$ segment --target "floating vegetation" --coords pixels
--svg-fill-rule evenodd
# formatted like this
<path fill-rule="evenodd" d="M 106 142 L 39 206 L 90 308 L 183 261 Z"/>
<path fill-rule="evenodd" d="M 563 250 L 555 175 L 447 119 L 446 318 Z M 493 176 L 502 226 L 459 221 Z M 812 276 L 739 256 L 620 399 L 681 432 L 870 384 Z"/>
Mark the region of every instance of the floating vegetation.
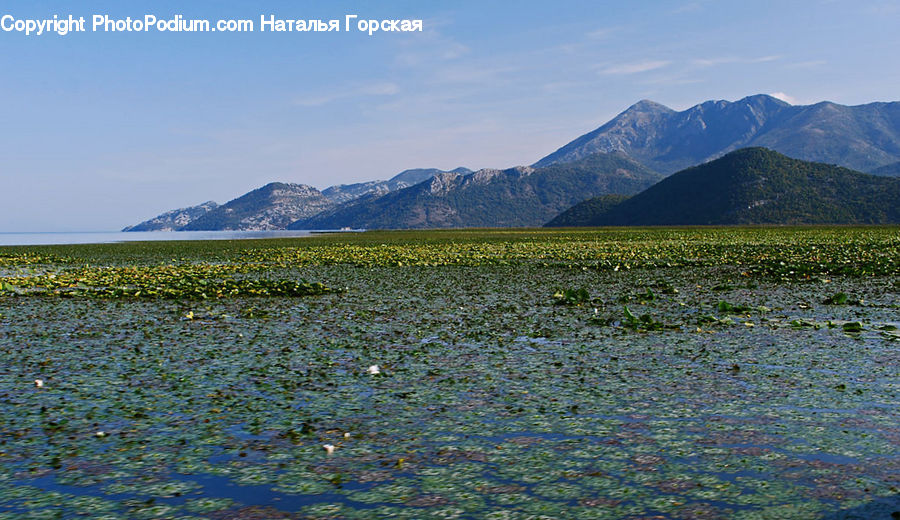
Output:
<path fill-rule="evenodd" d="M 0 249 L 0 350 L 0 520 L 27 518 L 191 519 L 408 518 L 721 518 L 752 519 L 887 518 L 900 508 L 900 431 L 897 269 L 900 245 L 896 228 L 751 229 L 519 230 L 375 233 L 233 243 L 128 244 Z M 842 292 L 859 304 L 824 303 L 825 297 Z M 305 279 L 321 281 L 319 288 L 304 288 Z"/>
<path fill-rule="evenodd" d="M 42 254 L 27 251 L 20 253 L 12 253 L 4 252 L 0 253 L 0 268 L 16 266 L 23 266 L 47 264 L 62 264 L 69 263 L 71 260 L 65 257 L 47 253 Z"/>
<path fill-rule="evenodd" d="M 843 292 L 839 292 L 829 297 L 822 302 L 827 305 L 844 305 L 849 302 L 849 298 L 847 294 Z"/>
<path fill-rule="evenodd" d="M 850 322 L 842 324 L 842 330 L 846 332 L 862 332 L 864 326 L 859 322 Z"/>
<path fill-rule="evenodd" d="M 720 300 L 716 305 L 718 312 L 724 314 L 744 314 L 752 311 L 753 309 L 746 305 L 736 304 L 732 304 L 728 302 Z"/>
<path fill-rule="evenodd" d="M 665 324 L 654 319 L 648 314 L 643 314 L 639 317 L 635 316 L 627 306 L 623 308 L 623 315 L 622 326 L 635 330 L 656 331 L 666 328 Z"/>
<path fill-rule="evenodd" d="M 555 305 L 582 305 L 590 302 L 590 294 L 586 289 L 582 288 L 577 289 L 567 288 L 556 292 L 552 295 Z"/>
<path fill-rule="evenodd" d="M 405 232 L 392 235 L 374 233 L 356 243 L 341 243 L 335 248 L 331 243 L 313 242 L 307 247 L 254 248 L 243 251 L 242 256 L 246 261 L 278 263 L 282 265 L 323 265 L 346 264 L 367 267 L 521 265 L 540 265 L 616 271 L 701 266 L 709 267 L 727 265 L 744 268 L 744 275 L 757 274 L 786 279 L 805 279 L 832 274 L 856 277 L 894 275 L 900 273 L 900 239 L 895 228 L 746 229 L 734 228 L 714 229 L 642 229 L 587 231 L 502 230 L 486 231 Z M 721 282 L 716 289 L 723 290 L 734 284 Z"/>
<path fill-rule="evenodd" d="M 54 273 L 29 276 L 6 277 L 0 284 L 0 295 L 48 295 L 95 298 L 136 298 L 201 299 L 247 296 L 301 296 L 323 294 L 333 290 L 319 283 L 310 283 L 303 280 L 282 280 L 235 278 L 235 273 L 247 271 L 249 266 L 238 265 L 186 264 L 145 267 L 90 267 L 67 269 Z"/>

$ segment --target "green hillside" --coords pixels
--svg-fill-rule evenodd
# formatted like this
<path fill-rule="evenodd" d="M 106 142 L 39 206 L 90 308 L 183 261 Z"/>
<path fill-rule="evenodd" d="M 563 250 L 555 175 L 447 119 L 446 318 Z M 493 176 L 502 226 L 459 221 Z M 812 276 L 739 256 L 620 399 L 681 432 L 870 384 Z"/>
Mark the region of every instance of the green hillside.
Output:
<path fill-rule="evenodd" d="M 723 225 L 746 224 L 879 224 L 900 222 L 900 179 L 874 176 L 831 165 L 796 160 L 764 148 L 746 148 L 728 154 L 719 159 L 676 173 L 643 192 L 598 214 L 589 208 L 596 203 L 586 201 L 565 213 L 571 215 L 586 215 L 581 221 L 568 220 L 566 225 Z"/>

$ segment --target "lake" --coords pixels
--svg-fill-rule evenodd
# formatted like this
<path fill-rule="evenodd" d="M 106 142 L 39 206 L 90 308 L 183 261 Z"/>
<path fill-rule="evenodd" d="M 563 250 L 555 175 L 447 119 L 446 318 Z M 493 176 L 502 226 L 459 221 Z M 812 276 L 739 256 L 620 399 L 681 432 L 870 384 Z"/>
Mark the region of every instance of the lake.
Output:
<path fill-rule="evenodd" d="M 200 231 L 156 232 L 112 232 L 108 231 L 88 232 L 40 232 L 0 233 L 0 245 L 54 245 L 108 243 L 136 241 L 214 240 L 230 240 L 302 237 L 308 236 L 314 232 L 306 231 L 272 230 L 274 231 Z"/>
<path fill-rule="evenodd" d="M 897 228 L 816 228 L 773 228 L 466 230 L 352 233 L 274 241 L 152 242 L 46 247 L 39 251 L 0 247 L 0 520 L 26 518 L 157 519 L 532 519 L 787 520 L 888 519 L 900 508 L 900 400 L 900 245 Z"/>

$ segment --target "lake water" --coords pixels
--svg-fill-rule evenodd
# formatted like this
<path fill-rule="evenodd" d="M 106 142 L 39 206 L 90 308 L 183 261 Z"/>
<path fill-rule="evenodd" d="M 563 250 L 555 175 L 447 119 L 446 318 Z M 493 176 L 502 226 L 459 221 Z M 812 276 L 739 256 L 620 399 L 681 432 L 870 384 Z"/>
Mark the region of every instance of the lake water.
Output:
<path fill-rule="evenodd" d="M 35 245 L 107 243 L 131 241 L 163 241 L 186 240 L 218 240 L 255 239 L 310 236 L 313 232 L 307 231 L 296 231 L 279 230 L 275 231 L 190 231 L 168 232 L 52 232 L 30 233 L 0 233 L 0 245 Z"/>

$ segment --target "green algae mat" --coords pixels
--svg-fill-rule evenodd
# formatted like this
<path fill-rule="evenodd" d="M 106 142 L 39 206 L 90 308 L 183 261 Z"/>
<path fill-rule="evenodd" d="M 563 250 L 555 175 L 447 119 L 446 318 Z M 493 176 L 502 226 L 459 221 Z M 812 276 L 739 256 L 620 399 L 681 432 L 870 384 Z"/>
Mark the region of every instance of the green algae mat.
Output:
<path fill-rule="evenodd" d="M 495 230 L 339 234 L 297 239 L 0 248 L 0 519 L 189 519 L 487 518 L 502 519 L 890 519 L 900 514 L 900 228 Z"/>

